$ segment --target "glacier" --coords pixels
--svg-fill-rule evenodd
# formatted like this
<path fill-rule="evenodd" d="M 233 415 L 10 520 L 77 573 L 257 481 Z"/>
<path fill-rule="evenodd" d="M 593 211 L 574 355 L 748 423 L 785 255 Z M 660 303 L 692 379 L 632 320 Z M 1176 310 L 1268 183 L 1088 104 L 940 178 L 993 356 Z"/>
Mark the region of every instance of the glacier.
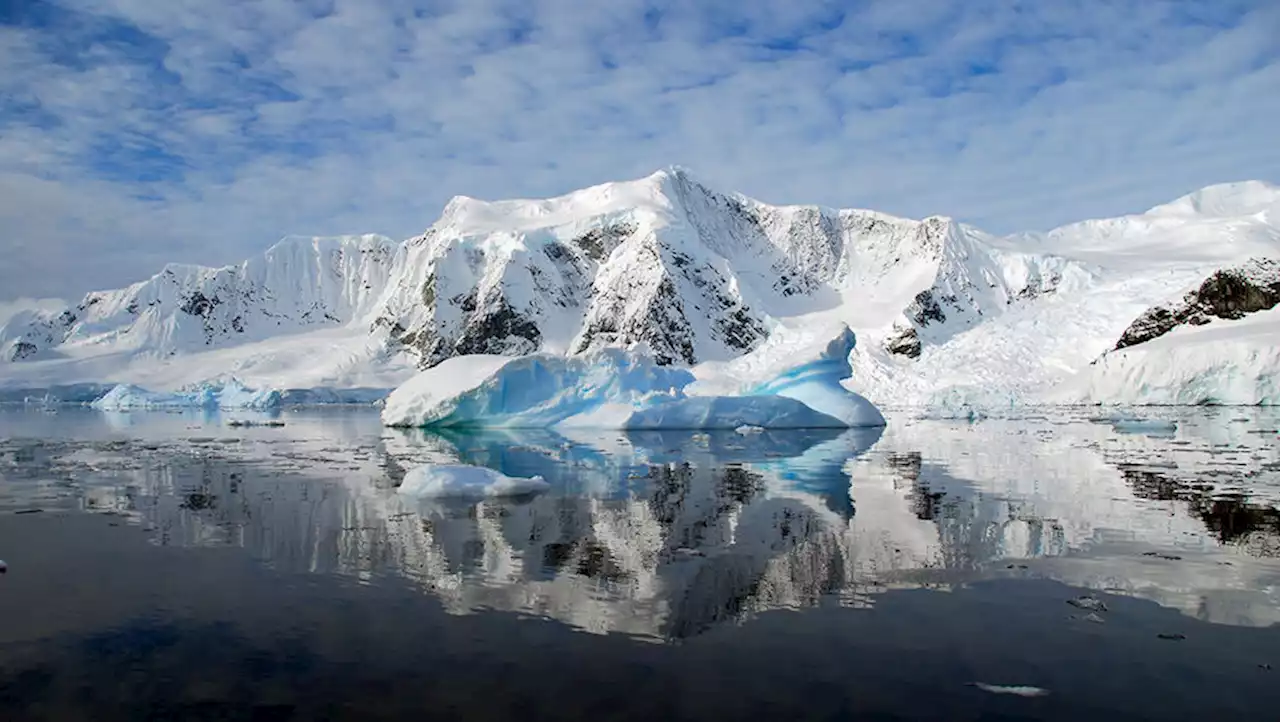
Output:
<path fill-rule="evenodd" d="M 1037 404 L 1276 404 L 1275 328 L 1265 323 L 1280 292 L 1266 271 L 1280 263 L 1280 188 L 1261 181 L 1219 184 L 1129 216 L 1083 221 L 1044 232 L 995 235 L 942 215 L 912 220 L 865 209 L 774 205 L 714 188 L 675 166 L 640 179 L 602 184 L 549 199 L 493 201 L 456 197 L 424 232 L 400 243 L 380 236 L 290 237 L 241 264 L 216 269 L 173 264 L 128 288 L 91 292 L 75 303 L 15 309 L 0 328 L 0 398 L 57 397 L 51 390 L 119 383 L 173 389 L 232 373 L 254 388 L 345 390 L 397 388 L 424 370 L 458 357 L 580 356 L 644 343 L 660 365 L 689 366 L 696 375 L 688 396 L 740 396 L 771 375 L 759 371 L 784 360 L 793 341 L 807 354 L 834 338 L 829 329 L 846 324 L 859 338 L 839 385 L 876 405 L 920 408 L 931 414 L 976 418 Z M 848 421 L 861 412 L 846 398 L 822 412 Z M 1252 289 L 1219 281 L 1253 275 Z M 801 384 L 778 394 L 803 401 Z"/>
<path fill-rule="evenodd" d="M 1181 327 L 1150 341 L 1107 353 L 1072 381 L 1055 390 L 1046 398 L 1064 404 L 1179 405 L 1280 405 L 1280 309 L 1271 309 L 1237 320 L 1223 320 L 1199 326 Z"/>
<path fill-rule="evenodd" d="M 173 392 L 151 391 L 132 384 L 119 384 L 89 405 L 93 408 L 104 411 L 203 409 L 208 410 L 228 409 L 269 410 L 277 409 L 283 404 L 279 390 L 261 390 L 249 388 L 234 378 L 226 381 L 196 384 Z"/>

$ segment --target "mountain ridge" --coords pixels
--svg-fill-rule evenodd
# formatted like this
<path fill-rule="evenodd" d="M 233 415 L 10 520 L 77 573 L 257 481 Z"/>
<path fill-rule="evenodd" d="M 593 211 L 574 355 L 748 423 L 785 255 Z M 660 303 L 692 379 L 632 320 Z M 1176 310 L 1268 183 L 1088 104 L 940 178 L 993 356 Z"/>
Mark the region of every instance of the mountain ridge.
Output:
<path fill-rule="evenodd" d="M 637 180 L 600 184 L 552 198 L 487 201 L 456 195 L 426 231 L 400 243 L 381 236 L 287 237 L 257 256 L 221 269 L 170 264 L 160 273 L 123 289 L 93 292 L 62 311 L 20 312 L 0 329 L 0 386 L 54 380 L 127 381 L 168 358 L 218 357 L 243 377 L 277 383 L 294 369 L 306 380 L 333 386 L 380 378 L 393 385 L 416 369 L 464 354 L 580 353 L 608 346 L 647 345 L 662 363 L 724 363 L 761 349 L 780 330 L 837 320 L 858 332 L 854 383 L 867 395 L 926 400 L 951 387 L 990 384 L 997 371 L 991 363 L 1009 361 L 1021 388 L 1075 374 L 1110 347 L 1141 312 L 1178 297 L 1219 267 L 1280 254 L 1280 188 L 1258 181 L 1212 185 L 1139 214 L 1070 224 L 1047 232 L 995 236 L 942 215 L 913 220 L 869 210 L 803 205 L 773 206 L 737 193 L 717 192 L 677 165 Z M 1063 314 L 1066 303 L 1068 327 L 1082 335 L 1076 348 L 1039 361 L 1022 344 L 1056 344 L 1037 320 L 1045 313 Z M 287 358 L 292 341 L 305 345 L 315 333 L 336 355 L 305 369 Z M 1005 357 L 984 357 L 978 346 L 988 331 Z M 938 354 L 960 352 L 950 363 Z M 184 373 L 167 367 L 167 379 Z"/>

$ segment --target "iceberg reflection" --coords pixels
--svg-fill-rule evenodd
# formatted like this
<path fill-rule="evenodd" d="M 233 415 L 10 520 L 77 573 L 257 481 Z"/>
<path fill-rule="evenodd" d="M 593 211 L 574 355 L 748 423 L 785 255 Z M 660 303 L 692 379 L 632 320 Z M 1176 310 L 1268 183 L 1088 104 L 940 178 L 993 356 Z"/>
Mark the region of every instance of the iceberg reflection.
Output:
<path fill-rule="evenodd" d="M 313 423 L 300 416 L 272 433 L 249 430 L 237 444 L 113 441 L 109 448 L 66 445 L 62 460 L 37 458 L 49 468 L 77 469 L 84 507 L 129 516 L 165 545 L 238 545 L 278 567 L 368 578 L 395 576 L 417 583 L 457 614 L 487 608 L 551 616 L 586 630 L 673 639 L 779 607 L 871 603 L 878 590 L 904 586 L 944 586 L 994 576 L 1030 574 L 1145 597 L 1210 621 L 1263 625 L 1280 621 L 1280 451 L 1254 426 L 1180 421 L 1176 437 L 1118 435 L 1085 419 L 1022 419 L 963 424 L 902 419 L 884 429 L 750 433 L 611 432 L 569 437 L 549 431 L 424 432 L 370 429 L 333 417 Z M 534 498 L 443 502 L 403 499 L 394 489 L 406 470 L 420 463 L 478 464 L 511 476 L 542 476 L 552 489 Z"/>

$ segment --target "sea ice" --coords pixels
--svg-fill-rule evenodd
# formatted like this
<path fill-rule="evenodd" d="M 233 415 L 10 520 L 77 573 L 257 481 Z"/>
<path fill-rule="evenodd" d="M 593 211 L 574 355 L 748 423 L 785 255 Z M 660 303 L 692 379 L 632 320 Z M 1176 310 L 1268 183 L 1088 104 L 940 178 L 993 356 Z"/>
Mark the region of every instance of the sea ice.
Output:
<path fill-rule="evenodd" d="M 467 465 L 428 464 L 410 469 L 405 475 L 402 483 L 398 489 L 398 494 L 420 498 L 479 498 L 533 494 L 547 490 L 550 486 L 541 476 L 535 476 L 526 478 L 512 477 L 486 467 Z"/>
<path fill-rule="evenodd" d="M 160 409 L 275 409 L 281 405 L 281 394 L 275 390 L 260 390 L 248 388 L 234 378 L 223 382 L 206 382 L 185 387 L 175 392 L 156 392 L 130 384 L 119 384 L 91 404 L 92 408 L 108 411 Z"/>

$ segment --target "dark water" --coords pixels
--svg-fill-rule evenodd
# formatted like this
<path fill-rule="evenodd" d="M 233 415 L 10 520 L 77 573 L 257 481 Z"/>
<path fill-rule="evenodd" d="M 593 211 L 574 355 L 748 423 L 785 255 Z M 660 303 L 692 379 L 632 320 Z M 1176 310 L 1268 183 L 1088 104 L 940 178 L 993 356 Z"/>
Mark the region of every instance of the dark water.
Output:
<path fill-rule="evenodd" d="M 1178 429 L 1129 434 L 1079 414 L 966 423 L 920 420 L 899 413 L 883 433 L 599 434 L 567 438 L 547 433 L 437 436 L 381 429 L 374 413 L 352 410 L 285 414 L 283 428 L 231 428 L 225 418 L 162 414 L 125 415 L 9 409 L 0 412 L 0 551 L 10 570 L 0 578 L 0 720 L 863 719 L 1280 719 L 1280 415 L 1256 410 L 1164 410 Z M 471 463 L 549 480 L 553 491 L 530 499 L 466 503 L 414 501 L 394 492 L 406 469 L 423 462 Z"/>

